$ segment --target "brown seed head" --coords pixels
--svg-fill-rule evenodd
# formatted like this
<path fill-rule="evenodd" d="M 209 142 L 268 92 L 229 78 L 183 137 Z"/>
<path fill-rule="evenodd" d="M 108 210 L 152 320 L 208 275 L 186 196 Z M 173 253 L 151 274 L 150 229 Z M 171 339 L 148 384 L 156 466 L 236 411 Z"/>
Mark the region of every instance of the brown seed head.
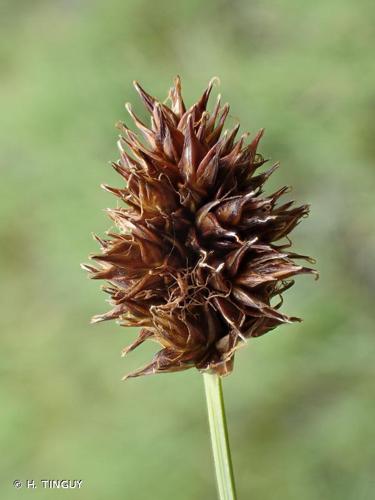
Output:
<path fill-rule="evenodd" d="M 145 125 L 134 113 L 130 105 L 125 106 L 144 139 L 141 139 L 123 123 L 118 125 L 121 131 L 119 143 L 120 159 L 112 165 L 124 180 L 121 188 L 103 187 L 125 202 L 121 207 L 107 212 L 117 228 L 117 232 L 109 232 L 106 239 L 97 238 L 102 252 L 92 257 L 99 266 L 83 265 L 92 278 L 106 280 L 109 284 L 103 289 L 110 295 L 113 308 L 109 312 L 93 317 L 93 322 L 115 319 L 122 325 L 141 327 L 138 338 L 122 352 L 128 353 L 149 338 L 163 346 L 149 364 L 126 377 L 184 370 L 195 366 L 200 370 L 212 370 L 224 376 L 232 371 L 235 350 L 245 344 L 247 339 L 260 336 L 282 324 L 301 320 L 280 313 L 281 299 L 277 305 L 271 305 L 272 298 L 280 295 L 294 283 L 290 278 L 296 275 L 316 272 L 295 262 L 312 259 L 289 251 L 290 243 L 288 235 L 309 210 L 307 205 L 294 207 L 292 202 L 280 203 L 279 199 L 289 190 L 284 187 L 269 195 L 263 194 L 263 186 L 278 164 L 258 174 L 258 169 L 267 161 L 256 151 L 263 129 L 246 145 L 246 133 L 237 139 L 239 125 L 223 132 L 224 123 L 230 110 L 227 104 L 221 106 L 219 97 L 212 112 L 207 111 L 207 104 L 214 82 L 213 78 L 199 100 L 187 110 L 181 95 L 181 84 L 178 76 L 169 92 L 169 106 L 156 100 L 135 81 L 134 85 L 151 116 L 151 126 Z"/>

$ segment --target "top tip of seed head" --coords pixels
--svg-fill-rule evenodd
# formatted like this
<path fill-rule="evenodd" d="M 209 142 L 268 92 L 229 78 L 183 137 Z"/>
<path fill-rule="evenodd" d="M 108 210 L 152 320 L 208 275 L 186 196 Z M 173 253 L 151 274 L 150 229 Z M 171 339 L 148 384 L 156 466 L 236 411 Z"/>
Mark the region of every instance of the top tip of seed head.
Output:
<path fill-rule="evenodd" d="M 209 82 L 209 86 L 211 86 L 211 87 L 215 85 L 215 83 L 218 87 L 219 86 L 221 85 L 221 81 L 219 77 L 217 76 L 215 76 L 211 78 Z"/>

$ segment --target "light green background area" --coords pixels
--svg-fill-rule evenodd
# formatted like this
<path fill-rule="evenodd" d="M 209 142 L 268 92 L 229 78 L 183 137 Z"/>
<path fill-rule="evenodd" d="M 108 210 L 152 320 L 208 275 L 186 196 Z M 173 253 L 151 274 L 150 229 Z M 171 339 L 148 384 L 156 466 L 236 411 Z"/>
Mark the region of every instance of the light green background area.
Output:
<path fill-rule="evenodd" d="M 181 74 L 187 103 L 193 103 L 213 75 L 221 78 L 220 92 L 231 105 L 229 125 L 240 118 L 243 128 L 251 132 L 265 126 L 266 134 L 260 152 L 283 165 L 268 186 L 270 191 L 280 185 L 293 184 L 295 200 L 312 203 L 312 213 L 294 232 L 295 251 L 316 256 L 321 278 L 301 277 L 285 297 L 284 312 L 304 317 L 304 323 L 285 326 L 253 342 L 237 354 L 234 372 L 224 383 L 232 448 L 240 500 L 371 500 L 375 498 L 374 397 L 374 310 L 375 74 L 374 41 L 375 8 L 373 1 L 332 0 L 298 1 L 158 1 L 1 0 L 0 88 L 1 160 L 0 205 L 1 380 L 0 395 L 0 497 L 5 500 L 66 498 L 87 500 L 216 499 L 202 377 L 195 370 L 121 382 L 121 375 L 147 362 L 157 347 L 151 343 L 122 360 L 120 350 L 135 334 L 112 323 L 89 326 L 89 317 L 108 308 L 97 282 L 89 282 L 79 266 L 97 247 L 89 233 L 103 234 L 110 224 L 102 209 L 116 204 L 115 198 L 99 189 L 99 183 L 121 184 L 107 162 L 117 158 L 115 121 L 127 118 L 123 104 L 131 100 L 138 115 L 146 116 L 130 82 L 137 78 L 152 94 L 164 99 L 174 75 Z M 15 490 L 11 483 L 15 479 L 83 479 L 81 491 Z"/>

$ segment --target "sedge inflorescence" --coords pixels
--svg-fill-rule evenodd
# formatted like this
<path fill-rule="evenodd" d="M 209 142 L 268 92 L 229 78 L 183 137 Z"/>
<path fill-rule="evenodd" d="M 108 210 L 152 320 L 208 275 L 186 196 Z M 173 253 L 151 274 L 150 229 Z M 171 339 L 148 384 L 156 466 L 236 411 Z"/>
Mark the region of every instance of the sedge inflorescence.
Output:
<path fill-rule="evenodd" d="M 263 186 L 278 164 L 259 172 L 266 160 L 256 151 L 264 130 L 261 130 L 248 142 L 246 133 L 238 137 L 239 124 L 224 132 L 224 124 L 229 112 L 229 105 L 222 105 L 219 96 L 212 110 L 208 112 L 207 105 L 214 83 L 213 79 L 197 102 L 187 110 L 181 94 L 181 82 L 177 76 L 164 104 L 148 94 L 136 81 L 135 87 L 151 117 L 149 127 L 134 114 L 130 104 L 126 106 L 140 134 L 135 133 L 121 122 L 119 143 L 120 158 L 112 166 L 123 179 L 123 185 L 117 188 L 102 186 L 121 200 L 118 207 L 107 211 L 116 228 L 103 239 L 96 236 L 102 252 L 91 257 L 99 264 L 83 266 L 93 279 L 101 279 L 109 282 L 103 289 L 110 295 L 111 311 L 93 317 L 93 322 L 115 319 L 123 326 L 141 327 L 136 340 L 123 350 L 124 355 L 150 338 L 162 346 L 150 363 L 126 377 L 183 370 L 194 367 L 223 375 L 231 373 L 235 351 L 249 339 L 263 335 L 281 324 L 300 320 L 280 312 L 281 294 L 294 283 L 291 277 L 316 271 L 299 263 L 301 259 L 311 261 L 308 257 L 291 252 L 288 235 L 309 210 L 307 205 L 295 206 L 293 201 L 279 201 L 289 188 L 285 186 L 269 195 L 264 194 Z M 273 297 L 280 297 L 278 303 L 271 305 Z"/>

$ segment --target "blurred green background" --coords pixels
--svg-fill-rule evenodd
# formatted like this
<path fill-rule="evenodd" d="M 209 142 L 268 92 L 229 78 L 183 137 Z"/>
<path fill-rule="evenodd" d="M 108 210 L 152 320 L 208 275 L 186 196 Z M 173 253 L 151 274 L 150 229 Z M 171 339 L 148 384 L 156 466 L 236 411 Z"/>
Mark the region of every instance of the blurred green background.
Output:
<path fill-rule="evenodd" d="M 267 132 L 260 151 L 282 164 L 268 188 L 293 183 L 295 200 L 312 203 L 312 214 L 294 231 L 295 250 L 317 257 L 320 282 L 303 276 L 287 295 L 283 311 L 303 317 L 305 322 L 283 327 L 250 344 L 237 355 L 234 373 L 224 382 L 234 463 L 240 499 L 270 500 L 366 500 L 375 499 L 374 396 L 374 269 L 375 116 L 374 1 L 360 0 L 213 1 L 80 0 L 1 1 L 0 89 L 1 153 L 0 211 L 1 292 L 0 497 L 9 500 L 24 498 L 136 499 L 216 499 L 216 495 L 201 376 L 195 370 L 121 382 L 121 375 L 147 362 L 156 347 L 151 343 L 122 360 L 119 351 L 135 334 L 110 323 L 90 326 L 89 317 L 108 308 L 97 282 L 90 282 L 78 267 L 97 247 L 89 233 L 103 234 L 110 224 L 102 209 L 117 202 L 98 187 L 101 182 L 120 185 L 107 161 L 117 159 L 115 121 L 126 118 L 123 103 L 130 100 L 141 117 L 145 114 L 130 81 L 137 78 L 153 95 L 164 98 L 175 74 L 181 74 L 187 103 L 193 103 L 212 76 L 220 75 L 223 98 L 232 104 L 230 122 L 240 118 L 243 128 L 252 132 L 264 126 Z M 14 489 L 11 482 L 15 479 L 83 479 L 82 490 Z"/>

